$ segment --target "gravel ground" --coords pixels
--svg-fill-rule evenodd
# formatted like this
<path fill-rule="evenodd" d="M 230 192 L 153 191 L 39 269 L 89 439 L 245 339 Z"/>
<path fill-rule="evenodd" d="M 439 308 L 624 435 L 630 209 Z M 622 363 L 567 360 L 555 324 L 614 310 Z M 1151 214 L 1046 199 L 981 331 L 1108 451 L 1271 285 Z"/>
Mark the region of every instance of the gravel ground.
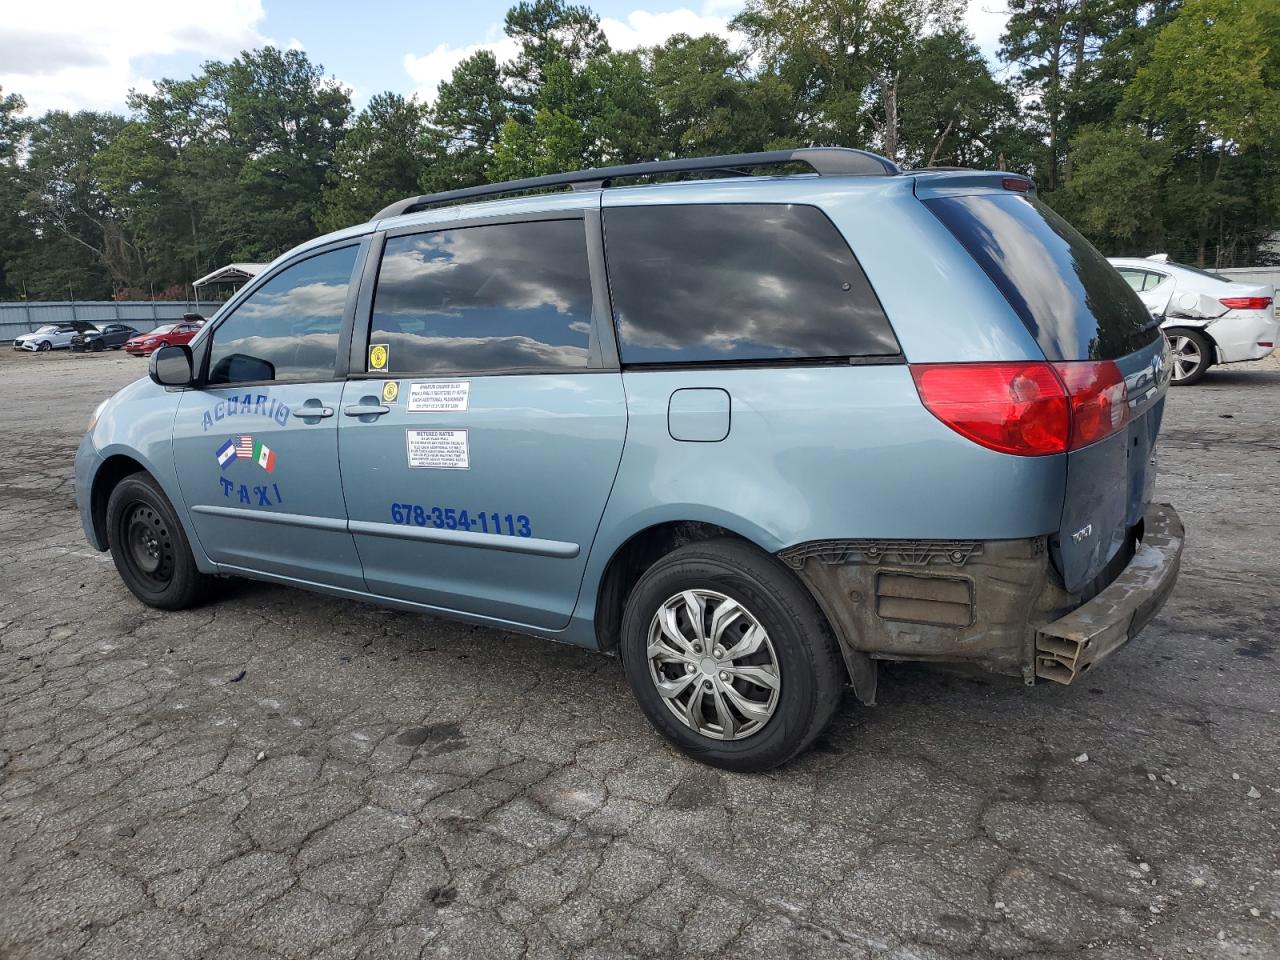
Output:
<path fill-rule="evenodd" d="M 768 776 L 728 775 L 682 760 L 652 733 L 631 700 L 615 661 L 578 649 L 248 582 L 229 582 L 213 603 L 182 615 L 141 607 L 79 530 L 70 477 L 72 454 L 93 404 L 144 371 L 142 361 L 120 356 L 0 354 L 0 954 L 4 957 L 586 957 L 647 956 L 881 958 L 1280 957 L 1280 666 L 1278 659 L 1280 528 L 1275 505 L 1280 453 L 1280 360 L 1230 367 L 1170 396 L 1157 495 L 1178 505 L 1189 534 L 1182 577 L 1167 608 L 1142 636 L 1080 686 L 1035 688 L 905 666 L 884 671 L 878 708 L 847 703 L 818 749 Z"/>

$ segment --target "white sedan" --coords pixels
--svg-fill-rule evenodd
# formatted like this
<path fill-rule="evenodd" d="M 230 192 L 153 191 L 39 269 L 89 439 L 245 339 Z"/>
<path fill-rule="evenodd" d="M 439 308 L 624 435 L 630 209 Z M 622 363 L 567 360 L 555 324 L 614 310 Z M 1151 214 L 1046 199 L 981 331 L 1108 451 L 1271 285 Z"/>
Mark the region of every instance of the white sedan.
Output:
<path fill-rule="evenodd" d="M 1280 324 L 1274 308 L 1275 288 L 1270 286 L 1234 282 L 1222 276 L 1171 261 L 1165 253 L 1146 258 L 1108 258 L 1153 313 L 1165 317 L 1162 326 L 1171 343 L 1173 359 L 1172 378 L 1174 385 L 1190 385 L 1200 380 L 1211 365 L 1261 359 L 1272 352 L 1280 335 Z"/>
<path fill-rule="evenodd" d="M 33 332 L 16 337 L 13 343 L 13 350 L 37 351 L 41 352 L 56 349 L 70 348 L 71 338 L 78 333 L 99 333 L 98 327 L 86 321 L 73 320 L 56 322 L 43 325 Z"/>

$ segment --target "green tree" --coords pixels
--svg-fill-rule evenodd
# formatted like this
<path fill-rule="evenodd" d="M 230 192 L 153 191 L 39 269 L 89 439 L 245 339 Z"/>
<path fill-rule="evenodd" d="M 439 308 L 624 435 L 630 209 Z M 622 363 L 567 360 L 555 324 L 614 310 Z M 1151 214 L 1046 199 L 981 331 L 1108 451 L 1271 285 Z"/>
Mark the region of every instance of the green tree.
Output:
<path fill-rule="evenodd" d="M 502 72 L 492 52 L 483 49 L 465 59 L 456 66 L 449 80 L 441 84 L 430 116 L 434 132 L 430 163 L 422 178 L 422 188 L 430 192 L 484 183 L 485 173 L 509 113 L 509 97 L 502 81 Z"/>
<path fill-rule="evenodd" d="M 1280 12 L 1271 0 L 1188 0 L 1155 40 L 1150 61 L 1137 71 L 1126 102 L 1145 118 L 1174 161 L 1166 192 L 1168 219 L 1179 226 L 1172 234 L 1184 238 L 1182 253 L 1192 252 L 1198 264 L 1222 263 L 1229 248 L 1257 245 L 1258 207 L 1267 211 L 1266 221 L 1274 222 L 1274 179 L 1277 173 L 1275 152 L 1280 142 Z"/>
<path fill-rule="evenodd" d="M 505 34 L 520 43 L 520 51 L 514 61 L 505 68 L 513 99 L 531 108 L 537 101 L 549 66 L 558 63 L 566 63 L 571 71 L 581 70 L 591 58 L 609 51 L 608 43 L 599 26 L 599 17 L 588 7 L 565 3 L 561 0 L 522 0 L 508 11 L 505 20 Z"/>
<path fill-rule="evenodd" d="M 98 179 L 94 161 L 100 150 L 116 136 L 126 123 L 122 117 L 105 113 L 51 111 L 28 126 L 27 153 L 19 179 L 22 189 L 21 205 L 28 228 L 37 240 L 12 260 L 10 282 L 20 284 L 31 298 L 109 298 L 114 288 L 135 284 L 142 274 L 142 259 L 125 222 L 112 205 Z"/>
<path fill-rule="evenodd" d="M 22 117 L 26 102 L 18 94 L 6 94 L 0 87 L 0 296 L 14 296 L 20 294 L 20 287 L 16 285 L 10 265 L 33 240 L 22 214 L 23 194 L 19 157 L 26 138 L 28 125 Z"/>
<path fill-rule="evenodd" d="M 791 112 L 801 138 L 813 142 L 881 148 L 889 157 L 898 157 L 898 86 L 903 68 L 920 36 L 956 27 L 961 7 L 959 0 L 750 0 L 733 25 L 746 36 L 751 53 L 761 62 L 764 71 L 793 93 Z"/>
<path fill-rule="evenodd" d="M 772 72 L 757 77 L 750 67 L 748 53 L 731 48 L 724 38 L 708 35 L 693 38 L 680 33 L 652 50 L 650 56 L 652 81 L 660 111 L 661 134 L 666 152 L 675 155 L 717 154 L 754 151 L 773 147 L 798 146 L 804 142 L 792 111 L 794 92 Z"/>
<path fill-rule="evenodd" d="M 1029 146 L 1016 129 L 1017 104 L 1011 92 L 994 78 L 984 56 L 962 30 L 951 29 L 921 38 L 909 46 L 900 58 L 896 86 L 899 158 L 911 166 L 948 165 L 995 167 L 1025 158 Z"/>
<path fill-rule="evenodd" d="M 1051 196 L 1052 202 L 1071 222 L 1106 253 L 1121 254 L 1142 251 L 1149 253 L 1162 245 L 1161 203 L 1163 184 L 1168 165 L 1168 157 L 1163 145 L 1150 139 L 1137 127 L 1083 127 L 1070 142 L 1074 171 L 1061 190 Z"/>
<path fill-rule="evenodd" d="M 323 188 L 351 111 L 349 92 L 331 79 L 301 51 L 268 47 L 243 53 L 229 64 L 213 63 L 205 65 L 213 98 L 224 109 L 225 131 L 240 160 L 236 181 L 244 202 L 237 204 L 241 234 L 235 246 L 235 256 L 266 260 L 317 234 Z"/>
<path fill-rule="evenodd" d="M 431 140 L 427 124 L 427 109 L 414 99 L 384 92 L 372 98 L 336 149 L 319 225 L 322 230 L 333 230 L 367 220 L 387 203 L 415 194 L 430 159 Z"/>

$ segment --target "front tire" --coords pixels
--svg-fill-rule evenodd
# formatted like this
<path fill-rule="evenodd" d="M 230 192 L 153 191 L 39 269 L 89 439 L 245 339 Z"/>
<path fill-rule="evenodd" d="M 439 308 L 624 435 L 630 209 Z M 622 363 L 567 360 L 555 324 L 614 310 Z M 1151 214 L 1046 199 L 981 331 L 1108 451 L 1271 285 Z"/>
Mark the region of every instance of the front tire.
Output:
<path fill-rule="evenodd" d="M 191 548 L 173 507 L 157 483 L 145 473 L 136 473 L 122 479 L 112 491 L 108 500 L 106 516 L 110 551 L 119 575 L 132 592 L 146 605 L 160 609 L 177 610 L 195 606 L 207 596 L 213 578 L 201 573 L 196 566 Z"/>
<path fill-rule="evenodd" d="M 94 341 L 91 349 L 94 352 L 101 352 L 105 349 L 104 344 L 100 341 Z"/>
<path fill-rule="evenodd" d="M 621 631 L 620 653 L 625 675 L 640 706 L 660 734 L 691 758 L 714 766 L 742 772 L 762 771 L 785 762 L 807 748 L 830 723 L 840 703 L 845 669 L 824 617 L 804 587 L 778 561 L 745 542 L 727 538 L 686 545 L 663 557 L 643 575 L 628 598 Z"/>
<path fill-rule="evenodd" d="M 1171 386 L 1190 386 L 1200 381 L 1212 364 L 1214 355 L 1213 346 L 1207 337 L 1198 331 L 1186 328 L 1174 328 L 1166 332 L 1171 345 L 1172 365 L 1172 375 Z"/>
<path fill-rule="evenodd" d="M 38 347 L 38 352 L 47 352 L 52 350 L 52 346 L 51 342 L 47 341 L 42 341 Z"/>

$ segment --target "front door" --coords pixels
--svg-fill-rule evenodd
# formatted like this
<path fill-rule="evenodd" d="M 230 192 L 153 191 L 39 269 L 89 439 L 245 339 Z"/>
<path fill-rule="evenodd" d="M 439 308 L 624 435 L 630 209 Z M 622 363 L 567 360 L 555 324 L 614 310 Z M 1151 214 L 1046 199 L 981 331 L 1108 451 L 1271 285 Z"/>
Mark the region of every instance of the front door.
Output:
<path fill-rule="evenodd" d="M 626 428 L 626 408 L 620 375 L 599 333 L 603 296 L 588 266 L 587 234 L 598 227 L 595 210 L 547 220 L 489 224 L 391 236 L 386 241 L 373 304 L 363 378 L 347 381 L 338 429 L 341 466 L 350 522 L 370 592 L 478 616 L 552 629 L 567 625 L 576 600 L 586 560 L 618 467 Z"/>
<path fill-rule="evenodd" d="M 181 488 L 200 541 L 210 558 L 229 567 L 362 591 L 364 578 L 346 520 L 338 463 L 337 425 L 343 385 L 334 374 L 350 281 L 360 246 L 348 244 L 290 264 L 263 283 L 211 332 L 204 386 L 184 391 L 174 423 L 173 448 Z"/>

